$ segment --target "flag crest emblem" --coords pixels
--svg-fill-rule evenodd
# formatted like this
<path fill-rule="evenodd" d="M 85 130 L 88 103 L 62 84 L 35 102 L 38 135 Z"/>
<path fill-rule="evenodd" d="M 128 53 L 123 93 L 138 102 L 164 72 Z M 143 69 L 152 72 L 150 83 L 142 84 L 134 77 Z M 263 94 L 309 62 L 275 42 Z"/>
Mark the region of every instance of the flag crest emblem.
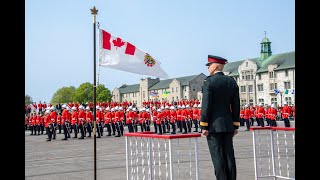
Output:
<path fill-rule="evenodd" d="M 155 59 L 153 59 L 147 52 L 146 55 L 144 57 L 144 63 L 149 67 L 153 67 L 151 66 L 155 65 L 156 62 Z"/>

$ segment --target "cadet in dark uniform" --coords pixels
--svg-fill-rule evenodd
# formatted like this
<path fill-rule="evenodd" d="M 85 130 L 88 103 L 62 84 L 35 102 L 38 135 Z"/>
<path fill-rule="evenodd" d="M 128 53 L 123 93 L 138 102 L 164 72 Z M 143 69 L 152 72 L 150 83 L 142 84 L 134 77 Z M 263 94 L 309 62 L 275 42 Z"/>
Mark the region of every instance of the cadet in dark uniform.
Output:
<path fill-rule="evenodd" d="M 209 55 L 207 64 L 210 75 L 205 80 L 202 88 L 203 94 L 200 125 L 202 129 L 202 134 L 206 136 L 211 156 L 215 171 L 216 179 L 219 180 L 236 180 L 236 165 L 233 144 L 233 137 L 237 134 L 240 123 L 240 111 L 239 88 L 236 82 L 233 78 L 224 75 L 222 70 L 227 61 L 227 60 L 217 56 Z"/>

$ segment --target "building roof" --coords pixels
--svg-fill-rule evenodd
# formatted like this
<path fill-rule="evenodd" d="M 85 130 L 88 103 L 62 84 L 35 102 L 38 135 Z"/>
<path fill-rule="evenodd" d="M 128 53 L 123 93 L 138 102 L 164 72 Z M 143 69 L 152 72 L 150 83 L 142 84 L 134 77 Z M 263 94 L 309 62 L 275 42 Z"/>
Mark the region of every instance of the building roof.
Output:
<path fill-rule="evenodd" d="M 255 58 L 249 59 L 253 61 L 258 65 L 257 73 L 267 72 L 268 70 L 268 65 L 272 64 L 276 64 L 279 66 L 274 70 L 279 70 L 286 69 L 295 68 L 295 51 L 291 52 L 273 55 L 262 61 L 261 62 L 260 58 Z M 228 72 L 232 72 L 227 76 L 239 76 L 238 69 L 238 67 L 246 60 L 239 60 L 241 61 L 236 61 L 228 63 L 225 65 L 223 71 Z"/>
<path fill-rule="evenodd" d="M 149 90 L 164 89 L 169 88 L 170 83 L 175 79 L 177 79 L 180 83 L 183 86 L 188 85 L 189 82 L 200 74 L 196 74 L 198 75 L 194 75 L 182 77 L 170 79 L 165 80 L 161 80 L 157 83 L 151 87 L 150 86 Z"/>
<path fill-rule="evenodd" d="M 121 94 L 123 93 L 138 92 L 140 87 L 140 84 L 126 85 L 127 84 L 123 85 L 120 87 L 119 86 L 119 90 Z"/>

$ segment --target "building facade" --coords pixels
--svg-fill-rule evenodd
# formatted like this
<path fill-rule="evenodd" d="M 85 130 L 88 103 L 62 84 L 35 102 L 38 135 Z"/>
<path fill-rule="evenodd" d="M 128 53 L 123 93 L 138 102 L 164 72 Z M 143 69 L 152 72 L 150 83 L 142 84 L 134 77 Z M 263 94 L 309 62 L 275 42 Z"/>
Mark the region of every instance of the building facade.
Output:
<path fill-rule="evenodd" d="M 280 54 L 272 55 L 271 47 L 271 43 L 267 37 L 264 37 L 261 43 L 261 48 L 260 57 L 256 58 L 248 58 L 244 60 L 229 62 L 224 66 L 223 73 L 228 76 L 233 77 L 237 82 L 239 86 L 240 100 L 241 105 L 249 104 L 255 106 L 261 104 L 268 104 L 269 105 L 273 103 L 277 106 L 281 106 L 285 101 L 290 105 L 294 104 L 295 100 L 295 51 Z M 119 88 L 115 88 L 112 92 L 113 97 L 112 100 L 118 102 L 128 101 L 135 103 L 140 107 L 143 101 L 159 100 L 161 102 L 165 100 L 171 102 L 173 101 L 197 99 L 201 102 L 202 100 L 202 88 L 203 82 L 206 77 L 202 72 L 201 74 L 176 78 L 164 80 L 154 79 L 148 78 L 140 80 L 139 84 L 127 85 L 123 85 Z"/>
<path fill-rule="evenodd" d="M 234 78 L 237 82 L 239 86 L 240 96 L 240 102 L 242 105 L 247 104 L 253 105 L 264 104 L 270 104 L 274 103 L 275 105 L 280 106 L 286 101 L 289 105 L 294 104 L 295 98 L 295 51 L 291 52 L 273 55 L 271 49 L 271 43 L 266 36 L 261 43 L 261 48 L 260 57 L 256 58 L 250 58 L 243 60 L 231 62 L 226 64 L 223 70 L 224 74 Z"/>
<path fill-rule="evenodd" d="M 165 80 L 161 80 L 158 78 L 154 79 L 150 78 L 141 79 L 139 84 L 127 85 L 125 84 L 118 88 L 115 88 L 112 92 L 112 100 L 116 102 L 123 102 L 125 101 L 135 103 L 139 108 L 143 102 L 148 101 L 170 101 L 168 102 L 183 100 L 187 99 L 188 100 L 194 99 L 198 99 L 198 93 L 201 92 L 203 83 L 207 75 L 200 73 L 201 74 L 169 79 Z"/>

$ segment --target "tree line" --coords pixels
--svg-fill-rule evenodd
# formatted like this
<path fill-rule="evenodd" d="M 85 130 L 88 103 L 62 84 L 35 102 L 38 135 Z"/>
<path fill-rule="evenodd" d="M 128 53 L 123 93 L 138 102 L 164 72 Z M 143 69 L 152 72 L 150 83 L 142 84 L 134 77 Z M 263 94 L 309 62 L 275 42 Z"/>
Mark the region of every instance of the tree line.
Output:
<path fill-rule="evenodd" d="M 89 102 L 93 102 L 93 93 L 94 95 L 93 88 L 93 84 L 89 83 L 90 82 L 86 82 L 81 84 L 77 89 L 73 86 L 63 87 L 57 90 L 53 95 L 50 101 L 51 104 L 63 103 L 74 102 L 84 103 Z M 112 98 L 112 95 L 109 89 L 104 86 L 103 84 L 99 84 L 96 88 L 96 98 L 97 102 L 110 102 Z M 33 100 L 32 99 L 29 95 L 25 95 L 25 105 L 33 104 Z"/>

